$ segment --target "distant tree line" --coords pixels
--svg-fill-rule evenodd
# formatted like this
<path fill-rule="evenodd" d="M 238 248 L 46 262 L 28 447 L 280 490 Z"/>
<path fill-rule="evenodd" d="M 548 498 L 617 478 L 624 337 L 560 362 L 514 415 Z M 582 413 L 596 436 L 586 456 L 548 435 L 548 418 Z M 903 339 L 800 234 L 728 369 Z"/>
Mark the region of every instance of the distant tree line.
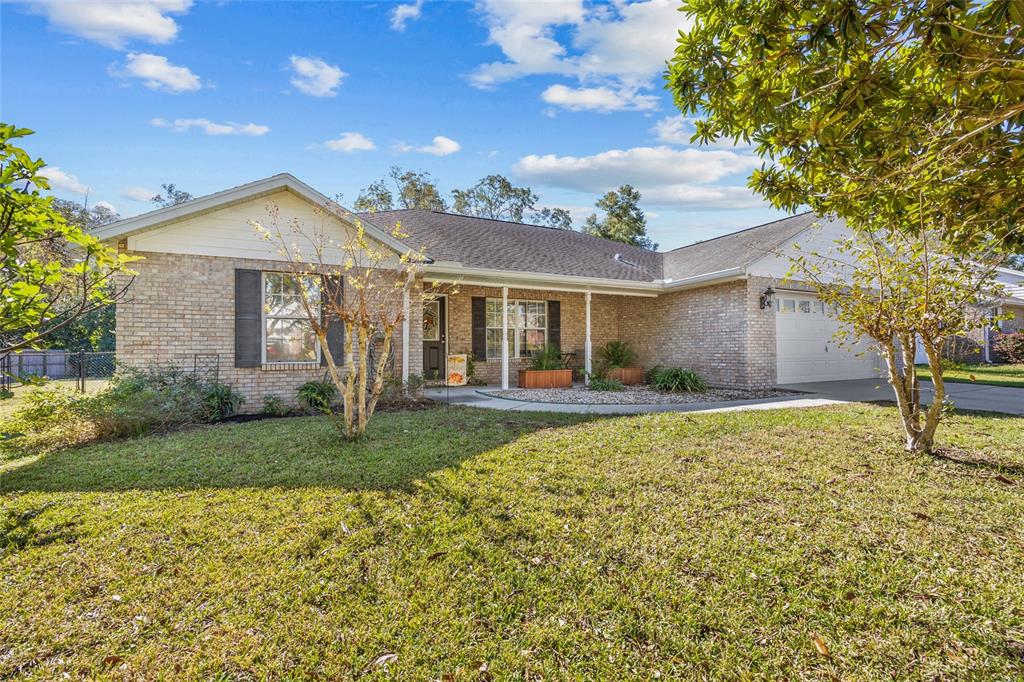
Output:
<path fill-rule="evenodd" d="M 393 165 L 386 177 L 372 183 L 361 191 L 352 207 L 359 212 L 377 212 L 401 209 L 420 209 L 434 211 L 450 211 L 454 213 L 490 219 L 532 223 L 559 229 L 573 230 L 573 222 L 569 211 L 563 208 L 538 206 L 539 197 L 528 187 L 517 187 L 505 176 L 497 174 L 488 175 L 469 188 L 452 190 L 450 204 L 442 195 L 434 178 L 425 171 L 405 170 Z M 608 192 L 594 204 L 604 213 L 600 218 L 595 212 L 588 217 L 582 229 L 584 233 L 652 250 L 658 247 L 646 236 L 646 217 L 639 206 L 641 194 L 630 185 L 623 185 L 617 190 Z"/>

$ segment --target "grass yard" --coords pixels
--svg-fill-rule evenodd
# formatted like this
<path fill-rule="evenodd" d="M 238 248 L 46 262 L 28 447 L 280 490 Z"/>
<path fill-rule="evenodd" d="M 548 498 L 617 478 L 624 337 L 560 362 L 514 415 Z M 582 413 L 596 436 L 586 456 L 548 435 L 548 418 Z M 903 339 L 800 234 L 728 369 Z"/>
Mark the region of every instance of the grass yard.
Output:
<path fill-rule="evenodd" d="M 1024 664 L 1024 418 L 955 415 L 941 430 L 948 458 L 904 455 L 892 408 L 861 405 L 816 409 L 683 415 L 665 414 L 609 419 L 454 409 L 378 415 L 365 444 L 338 444 L 324 418 L 308 417 L 205 428 L 60 452 L 0 466 L 0 677 L 213 678 L 588 679 L 655 678 L 1020 678 Z"/>
<path fill-rule="evenodd" d="M 952 370 L 945 370 L 943 374 L 944 380 L 948 382 L 973 383 L 1020 388 L 1024 388 L 1024 364 L 1005 364 L 1001 365 L 971 364 L 962 369 Z M 923 378 L 930 378 L 931 374 L 927 365 L 918 365 L 918 373 Z"/>

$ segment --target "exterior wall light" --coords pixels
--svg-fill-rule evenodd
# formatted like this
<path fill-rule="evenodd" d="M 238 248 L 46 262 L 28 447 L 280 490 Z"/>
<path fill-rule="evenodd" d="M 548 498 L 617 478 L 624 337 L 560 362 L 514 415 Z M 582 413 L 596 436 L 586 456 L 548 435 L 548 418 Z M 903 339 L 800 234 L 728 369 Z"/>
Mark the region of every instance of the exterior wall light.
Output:
<path fill-rule="evenodd" d="M 775 290 L 770 286 L 760 295 L 759 303 L 761 311 L 772 307 L 774 302 Z"/>

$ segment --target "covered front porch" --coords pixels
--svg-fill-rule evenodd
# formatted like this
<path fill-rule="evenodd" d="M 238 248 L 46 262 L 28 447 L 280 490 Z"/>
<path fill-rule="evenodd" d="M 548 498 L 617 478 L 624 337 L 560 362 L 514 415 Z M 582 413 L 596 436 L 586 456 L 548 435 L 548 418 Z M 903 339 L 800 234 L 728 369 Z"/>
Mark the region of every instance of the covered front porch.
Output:
<path fill-rule="evenodd" d="M 552 282 L 495 282 L 479 279 L 426 276 L 410 302 L 408 325 L 408 351 L 403 347 L 402 375 L 405 381 L 411 373 L 420 373 L 427 382 L 444 381 L 448 375 L 447 359 L 449 355 L 467 355 L 470 360 L 470 376 L 475 383 L 508 389 L 518 386 L 519 370 L 530 368 L 534 354 L 549 344 L 559 347 L 567 368 L 572 368 L 576 379 L 583 380 L 593 370 L 595 353 L 604 343 L 621 339 L 620 321 L 623 307 L 637 302 L 637 297 L 652 298 L 657 294 L 645 291 L 612 292 L 603 287 L 585 288 Z"/>

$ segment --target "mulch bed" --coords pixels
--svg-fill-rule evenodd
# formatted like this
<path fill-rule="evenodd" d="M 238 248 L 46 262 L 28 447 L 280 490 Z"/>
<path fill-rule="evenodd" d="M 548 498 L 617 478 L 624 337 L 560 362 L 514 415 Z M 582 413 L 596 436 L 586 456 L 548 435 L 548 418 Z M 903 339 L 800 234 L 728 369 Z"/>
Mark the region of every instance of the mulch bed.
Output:
<path fill-rule="evenodd" d="M 705 403 L 789 396 L 796 394 L 792 392 L 772 389 L 766 390 L 751 390 L 711 388 L 706 391 L 697 393 L 670 393 L 660 392 L 643 385 L 627 386 L 621 391 L 595 391 L 580 385 L 565 389 L 513 389 L 486 392 L 496 397 L 526 401 L 568 404 L 607 405 L 639 405 L 662 404 Z"/>

